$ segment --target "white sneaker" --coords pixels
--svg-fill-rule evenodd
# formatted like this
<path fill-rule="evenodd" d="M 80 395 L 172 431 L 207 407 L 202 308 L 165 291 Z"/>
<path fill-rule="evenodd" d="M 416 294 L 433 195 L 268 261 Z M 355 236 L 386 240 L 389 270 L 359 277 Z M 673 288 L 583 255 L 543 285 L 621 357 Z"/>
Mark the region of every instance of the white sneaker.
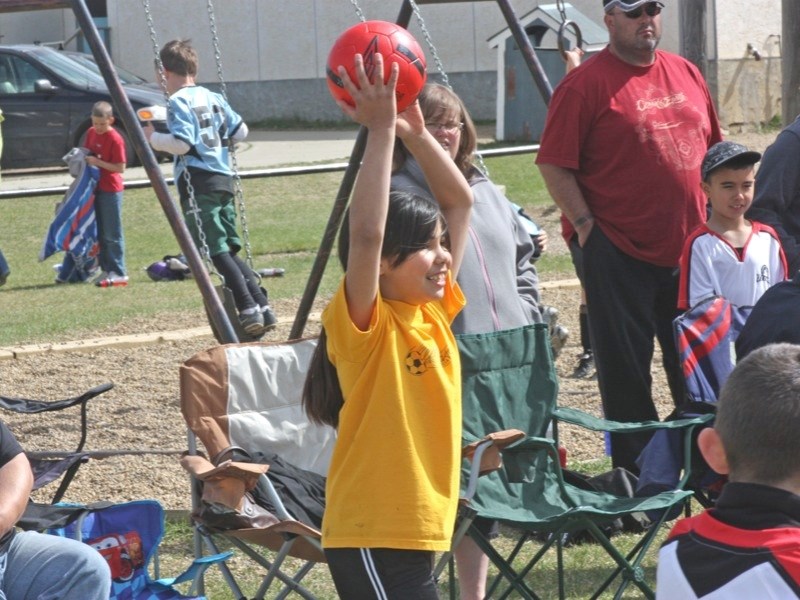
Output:
<path fill-rule="evenodd" d="M 99 285 L 100 282 L 109 278 L 109 273 L 105 271 L 101 271 L 100 274 L 95 277 L 92 281 L 95 285 Z"/>

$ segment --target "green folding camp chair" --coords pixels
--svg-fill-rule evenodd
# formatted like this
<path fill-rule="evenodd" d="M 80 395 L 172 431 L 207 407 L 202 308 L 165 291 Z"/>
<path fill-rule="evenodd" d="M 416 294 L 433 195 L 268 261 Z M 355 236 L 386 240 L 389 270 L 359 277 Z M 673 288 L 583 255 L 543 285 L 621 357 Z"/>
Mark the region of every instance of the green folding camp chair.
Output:
<path fill-rule="evenodd" d="M 691 429 L 705 422 L 705 417 L 668 422 L 630 423 L 612 423 L 571 409 L 555 407 L 558 385 L 548 341 L 548 331 L 545 325 L 538 324 L 512 330 L 457 336 L 462 364 L 464 428 L 464 445 L 477 442 L 479 451 L 496 445 L 493 439 L 481 441 L 489 432 L 518 428 L 528 435 L 502 450 L 504 468 L 476 480 L 482 468 L 476 460 L 463 479 L 462 508 L 453 547 L 467 532 L 483 550 L 498 570 L 502 584 L 508 587 L 498 598 L 513 593 L 514 597 L 539 598 L 526 577 L 550 548 L 556 546 L 559 596 L 565 596 L 562 551 L 563 534 L 583 530 L 587 531 L 611 557 L 615 565 L 593 597 L 597 597 L 619 579 L 618 596 L 633 582 L 648 598 L 653 596 L 652 588 L 644 579 L 640 563 L 652 543 L 661 524 L 674 507 L 682 505 L 693 493 L 679 489 L 644 498 L 625 498 L 578 488 L 565 482 L 558 459 L 557 442 L 544 437 L 551 420 L 557 433 L 557 421 L 565 421 L 600 431 L 631 432 L 663 427 Z M 624 554 L 616 549 L 602 528 L 616 519 L 639 511 L 658 515 L 654 524 L 644 532 L 634 549 Z M 501 521 L 523 532 L 520 541 L 511 553 L 504 556 L 471 524 L 476 515 Z M 521 570 L 512 566 L 521 548 L 534 534 L 548 539 Z M 443 570 L 449 555 L 445 554 L 437 565 L 437 574 Z"/>

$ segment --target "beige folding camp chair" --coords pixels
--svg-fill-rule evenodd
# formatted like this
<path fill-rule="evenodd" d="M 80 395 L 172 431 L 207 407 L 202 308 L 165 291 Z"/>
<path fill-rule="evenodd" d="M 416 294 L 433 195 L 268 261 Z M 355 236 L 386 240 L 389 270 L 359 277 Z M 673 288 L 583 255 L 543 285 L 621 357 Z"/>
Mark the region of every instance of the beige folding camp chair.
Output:
<path fill-rule="evenodd" d="M 264 568 L 265 574 L 255 598 L 263 598 L 276 579 L 284 585 L 280 591 L 270 597 L 282 598 L 293 592 L 305 598 L 314 597 L 300 582 L 314 564 L 326 561 L 320 545 L 321 512 L 324 505 L 324 480 L 335 439 L 335 430 L 310 423 L 301 407 L 301 395 L 307 371 L 316 343 L 315 338 L 277 344 L 261 343 L 223 345 L 198 353 L 183 364 L 180 373 L 181 408 L 190 430 L 190 454 L 183 459 L 184 466 L 193 476 L 193 514 L 198 539 L 210 553 L 218 554 L 216 539 L 223 538 Z M 245 598 L 231 571 L 223 564 L 223 576 L 236 598 Z M 283 571 L 287 555 L 306 561 L 297 572 L 290 574 Z M 200 439 L 208 454 L 208 460 L 196 451 L 195 436 Z"/>

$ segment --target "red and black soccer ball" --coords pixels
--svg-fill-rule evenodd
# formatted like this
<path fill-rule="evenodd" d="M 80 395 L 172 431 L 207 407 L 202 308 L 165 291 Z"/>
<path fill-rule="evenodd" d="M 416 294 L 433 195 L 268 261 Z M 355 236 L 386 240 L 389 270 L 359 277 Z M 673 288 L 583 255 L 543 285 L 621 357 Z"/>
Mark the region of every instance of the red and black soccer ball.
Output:
<path fill-rule="evenodd" d="M 394 23 L 382 21 L 366 21 L 349 28 L 336 40 L 329 54 L 326 68 L 328 88 L 335 99 L 344 101 L 352 106 L 354 104 L 349 94 L 344 87 L 337 70 L 340 65 L 345 67 L 349 76 L 355 81 L 354 56 L 359 53 L 363 56 L 367 74 L 371 81 L 374 74 L 374 55 L 379 52 L 384 56 L 385 80 L 388 80 L 390 73 L 389 65 L 394 62 L 398 63 L 400 68 L 396 91 L 397 111 L 401 112 L 415 101 L 426 81 L 427 73 L 424 53 L 415 38 L 404 28 Z"/>

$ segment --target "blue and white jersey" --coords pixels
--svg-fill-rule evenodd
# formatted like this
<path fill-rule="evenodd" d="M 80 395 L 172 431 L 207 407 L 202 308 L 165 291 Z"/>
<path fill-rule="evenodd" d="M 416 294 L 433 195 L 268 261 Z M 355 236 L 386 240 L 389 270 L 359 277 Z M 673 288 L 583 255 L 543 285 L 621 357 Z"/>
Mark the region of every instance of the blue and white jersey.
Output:
<path fill-rule="evenodd" d="M 189 145 L 191 149 L 183 157 L 175 156 L 175 176 L 176 180 L 181 176 L 184 162 L 186 166 L 225 175 L 233 175 L 229 159 L 229 146 L 231 137 L 243 123 L 241 116 L 232 109 L 224 97 L 201 86 L 189 86 L 180 89 L 170 97 L 167 124 L 173 136 Z"/>

